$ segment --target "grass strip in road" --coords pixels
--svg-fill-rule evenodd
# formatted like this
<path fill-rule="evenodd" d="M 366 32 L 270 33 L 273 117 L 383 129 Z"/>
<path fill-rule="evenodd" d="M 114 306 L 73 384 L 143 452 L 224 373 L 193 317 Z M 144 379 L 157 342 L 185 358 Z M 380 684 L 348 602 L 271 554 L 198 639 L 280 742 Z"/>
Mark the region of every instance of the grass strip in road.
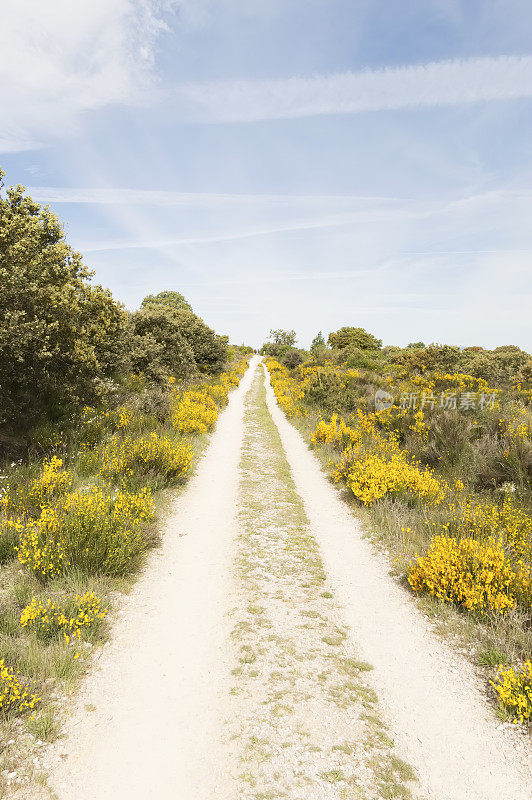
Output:
<path fill-rule="evenodd" d="M 241 758 L 238 766 L 241 800 L 280 797 L 296 800 L 326 798 L 377 800 L 388 798 L 412 798 L 418 791 L 413 770 L 396 755 L 390 735 L 379 711 L 378 700 L 367 677 L 372 667 L 360 658 L 329 585 L 316 540 L 312 536 L 301 499 L 297 494 L 276 426 L 267 409 L 263 376 L 258 375 L 247 397 L 242 457 L 238 517 L 240 533 L 237 545 L 236 570 L 239 594 L 233 633 L 235 660 L 232 695 L 233 711 L 231 726 Z"/>

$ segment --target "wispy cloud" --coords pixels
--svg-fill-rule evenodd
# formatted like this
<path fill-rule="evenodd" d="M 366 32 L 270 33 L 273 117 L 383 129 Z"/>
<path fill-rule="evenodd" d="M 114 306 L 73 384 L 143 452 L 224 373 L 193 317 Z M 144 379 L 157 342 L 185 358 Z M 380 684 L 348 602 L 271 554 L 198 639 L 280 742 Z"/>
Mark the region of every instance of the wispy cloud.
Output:
<path fill-rule="evenodd" d="M 76 126 L 82 113 L 110 104 L 132 104 L 146 97 L 146 89 L 152 85 L 155 42 L 165 26 L 162 15 L 176 0 L 76 0 L 75 10 L 69 0 L 56 0 L 46 3 L 35 0 L 4 0 L 2 4 L 2 19 L 0 27 L 0 104 L 2 123 L 0 134 L 0 151 L 14 151 L 27 149 L 69 132 Z"/>
<path fill-rule="evenodd" d="M 238 231 L 229 231 L 217 233 L 210 235 L 198 235 L 171 239 L 147 240 L 143 239 L 119 240 L 88 244 L 79 248 L 85 253 L 91 253 L 103 251 L 139 249 L 156 249 L 181 246 L 219 243 L 268 236 L 275 234 L 285 233 L 360 224 L 377 221 L 375 213 L 367 214 L 344 214 L 306 220 L 296 220 L 290 223 L 257 228 L 250 228 Z M 397 213 L 392 213 L 393 218 L 397 219 Z"/>
<path fill-rule="evenodd" d="M 249 81 L 218 81 L 206 83 L 191 83 L 178 88 L 176 94 L 180 111 L 190 119 L 208 122 L 247 122 L 271 119 L 293 118 L 317 115 L 346 114 L 380 110 L 404 109 L 425 106 L 438 106 L 532 97 L 532 56 L 527 55 L 432 62 L 426 64 L 311 77 L 293 77 L 285 79 Z"/>
<path fill-rule="evenodd" d="M 404 199 L 400 198 L 358 195 L 305 194 L 227 193 L 195 192 L 181 192 L 177 191 L 119 188 L 50 187 L 42 186 L 28 186 L 27 191 L 37 202 L 69 204 L 150 205 L 175 206 L 220 206 L 240 204 L 252 205 L 269 203 L 282 205 L 286 204 L 331 201 L 341 203 L 365 205 L 369 202 L 381 202 L 387 205 L 394 203 L 399 205 L 404 203 Z"/>

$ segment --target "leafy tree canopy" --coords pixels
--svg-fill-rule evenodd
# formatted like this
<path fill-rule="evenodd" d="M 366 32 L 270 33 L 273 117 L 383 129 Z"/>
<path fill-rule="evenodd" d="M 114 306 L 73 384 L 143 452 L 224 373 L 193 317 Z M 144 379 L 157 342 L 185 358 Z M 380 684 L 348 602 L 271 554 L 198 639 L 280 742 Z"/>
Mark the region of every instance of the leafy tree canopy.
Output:
<path fill-rule="evenodd" d="M 270 330 L 269 338 L 272 339 L 273 343 L 277 345 L 285 345 L 289 347 L 294 347 L 296 343 L 297 337 L 296 332 L 293 330 L 274 329 Z"/>
<path fill-rule="evenodd" d="M 19 433 L 42 421 L 58 419 L 67 412 L 73 403 L 90 402 L 97 396 L 99 381 L 114 374 L 124 350 L 122 336 L 127 314 L 106 289 L 90 283 L 91 275 L 80 255 L 69 246 L 58 218 L 46 207 L 42 207 L 28 196 L 22 186 L 12 187 L 2 194 L 4 173 L 0 170 L 0 364 L 0 426 L 5 431 Z"/>
<path fill-rule="evenodd" d="M 328 339 L 328 343 L 330 347 L 338 349 L 343 349 L 347 347 L 355 347 L 361 350 L 377 351 L 382 347 L 382 341 L 360 327 L 350 327 L 344 326 L 337 331 L 329 334 Z"/>
<path fill-rule="evenodd" d="M 144 298 L 141 304 L 141 308 L 145 308 L 149 305 L 155 305 L 166 306 L 175 310 L 185 310 L 191 312 L 193 311 L 192 307 L 186 300 L 183 295 L 178 292 L 170 290 L 160 292 L 156 295 L 149 295 Z"/>
<path fill-rule="evenodd" d="M 319 331 L 312 341 L 310 349 L 312 353 L 325 349 L 326 345 L 324 337 L 321 331 Z"/>
<path fill-rule="evenodd" d="M 179 293 L 167 290 L 154 297 L 150 295 L 142 301 L 140 310 L 132 315 L 134 346 L 132 350 L 132 366 L 134 371 L 143 372 L 155 380 L 164 380 L 170 375 L 177 377 L 185 377 L 195 370 L 212 374 L 222 371 L 227 359 L 228 338 L 218 335 L 197 316 Z"/>
<path fill-rule="evenodd" d="M 173 311 L 164 305 L 149 304 L 132 314 L 129 342 L 131 365 L 134 372 L 144 374 L 151 380 L 162 382 L 173 376 L 181 379 L 190 376 L 196 369 L 194 352 L 189 342 L 182 334 Z"/>

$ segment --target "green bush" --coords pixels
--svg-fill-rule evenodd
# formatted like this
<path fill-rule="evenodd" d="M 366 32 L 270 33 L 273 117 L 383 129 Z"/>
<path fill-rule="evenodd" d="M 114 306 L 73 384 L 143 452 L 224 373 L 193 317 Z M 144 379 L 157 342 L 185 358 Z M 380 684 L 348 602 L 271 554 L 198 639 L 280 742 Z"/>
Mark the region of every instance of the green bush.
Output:
<path fill-rule="evenodd" d="M 142 373 L 150 380 L 164 383 L 170 376 L 185 378 L 191 375 L 197 368 L 193 349 L 187 338 L 182 335 L 181 328 L 176 319 L 176 312 L 164 306 L 150 304 L 131 315 L 131 332 L 129 350 L 132 371 Z"/>

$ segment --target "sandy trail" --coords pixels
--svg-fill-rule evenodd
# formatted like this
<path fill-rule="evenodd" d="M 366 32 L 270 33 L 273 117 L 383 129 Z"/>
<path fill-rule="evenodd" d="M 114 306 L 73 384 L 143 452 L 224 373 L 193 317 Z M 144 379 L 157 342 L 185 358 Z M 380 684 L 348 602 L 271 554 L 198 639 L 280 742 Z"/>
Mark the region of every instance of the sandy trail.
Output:
<path fill-rule="evenodd" d="M 228 621 L 232 544 L 235 534 L 234 512 L 242 434 L 243 401 L 258 360 L 253 358 L 251 367 L 230 397 L 196 473 L 176 503 L 164 535 L 162 546 L 149 562 L 114 627 L 112 640 L 86 681 L 75 713 L 68 725 L 67 737 L 59 744 L 60 763 L 53 771 L 53 786 L 60 800 L 145 800 L 150 796 L 162 800 L 206 800 L 224 785 L 225 760 L 218 748 L 226 691 Z"/>
<path fill-rule="evenodd" d="M 268 406 L 280 433 L 297 489 L 302 499 L 337 598 L 344 608 L 345 618 L 364 658 L 374 665 L 371 679 L 401 755 L 416 768 L 422 788 L 429 797 L 444 800 L 527 800 L 532 797 L 532 762 L 529 749 L 515 731 L 503 732 L 496 722 L 470 665 L 435 636 L 413 603 L 389 574 L 389 565 L 385 558 L 376 553 L 362 533 L 356 520 L 324 475 L 300 434 L 288 421 L 277 405 L 268 380 Z"/>

